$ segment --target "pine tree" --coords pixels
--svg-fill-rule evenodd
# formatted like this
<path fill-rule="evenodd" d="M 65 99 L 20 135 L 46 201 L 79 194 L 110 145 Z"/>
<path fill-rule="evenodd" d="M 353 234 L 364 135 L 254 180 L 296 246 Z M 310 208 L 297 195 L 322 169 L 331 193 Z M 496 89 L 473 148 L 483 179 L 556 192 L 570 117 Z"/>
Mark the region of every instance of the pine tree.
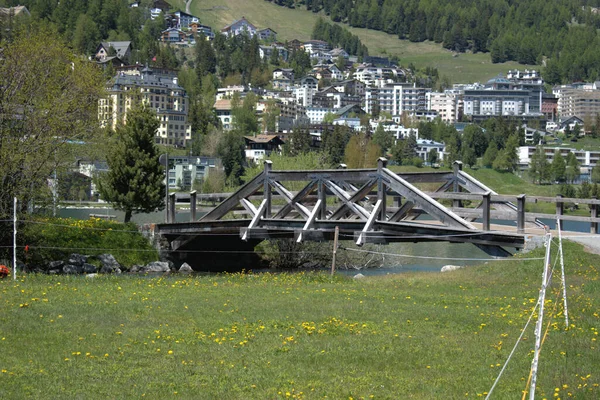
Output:
<path fill-rule="evenodd" d="M 133 213 L 143 213 L 163 209 L 165 188 L 163 181 L 165 176 L 163 168 L 159 163 L 158 150 L 154 143 L 154 137 L 159 125 L 156 115 L 145 105 L 128 111 L 126 124 L 118 126 L 116 132 L 116 144 L 107 157 L 109 171 L 100 178 L 98 184 L 101 197 L 112 204 L 115 209 L 125 211 L 125 222 L 129 222 Z"/>
<path fill-rule="evenodd" d="M 560 153 L 561 152 L 557 149 L 554 154 L 553 160 L 551 164 L 551 176 L 554 181 L 563 181 L 565 178 L 566 169 L 566 165 L 565 161 Z"/>
<path fill-rule="evenodd" d="M 381 155 L 385 156 L 388 150 L 393 146 L 394 142 L 394 137 L 393 133 L 389 131 L 385 131 L 382 124 L 378 124 L 378 125 L 372 137 L 372 141 L 376 144 L 381 148 Z"/>

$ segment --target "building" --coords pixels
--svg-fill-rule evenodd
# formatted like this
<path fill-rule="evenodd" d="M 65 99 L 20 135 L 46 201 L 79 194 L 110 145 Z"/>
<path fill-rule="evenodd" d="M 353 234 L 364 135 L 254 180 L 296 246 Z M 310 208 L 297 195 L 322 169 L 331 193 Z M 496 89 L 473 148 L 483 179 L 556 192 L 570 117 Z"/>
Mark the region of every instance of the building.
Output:
<path fill-rule="evenodd" d="M 264 135 L 248 136 L 243 136 L 246 143 L 245 155 L 247 159 L 254 162 L 269 156 L 272 152 L 281 153 L 281 147 L 284 143 L 279 136 L 263 134 Z"/>
<path fill-rule="evenodd" d="M 442 161 L 444 159 L 445 145 L 446 144 L 442 143 L 436 142 L 432 140 L 422 139 L 417 139 L 417 146 L 415 150 L 418 157 L 425 161 L 429 160 L 428 159 L 429 153 L 434 149 L 437 153 L 438 157 L 438 161 Z"/>
<path fill-rule="evenodd" d="M 215 171 L 223 171 L 221 158 L 198 156 L 169 156 L 169 178 L 168 182 L 169 188 L 175 188 L 181 190 L 195 190 L 201 188 L 201 184 L 205 181 L 208 176 Z"/>
<path fill-rule="evenodd" d="M 376 66 L 372 64 L 360 64 L 357 68 L 354 74 L 354 78 L 359 81 L 364 83 L 368 87 L 381 87 L 385 85 L 399 81 L 405 80 L 404 72 L 394 66 L 384 67 Z"/>
<path fill-rule="evenodd" d="M 186 33 L 181 30 L 177 28 L 169 28 L 161 33 L 161 41 L 165 43 L 172 43 L 170 44 L 178 43 L 182 43 L 187 41 L 187 37 Z"/>
<path fill-rule="evenodd" d="M 278 56 L 280 60 L 287 61 L 289 56 L 289 52 L 285 46 L 278 44 L 272 44 L 270 45 L 259 45 L 259 55 L 261 59 L 265 59 L 269 60 L 275 50 L 277 51 Z"/>
<path fill-rule="evenodd" d="M 327 53 L 330 49 L 330 47 L 328 43 L 324 41 L 318 40 L 310 40 L 308 41 L 303 43 L 302 48 L 312 57 L 318 53 Z"/>
<path fill-rule="evenodd" d="M 156 144 L 184 147 L 191 141 L 191 126 L 188 120 L 188 97 L 184 89 L 178 85 L 177 78 L 172 76 L 154 73 L 152 69 L 147 67 L 140 71 L 140 75 L 120 73 L 108 82 L 107 93 L 106 97 L 99 100 L 98 116 L 101 126 L 115 129 L 119 123 L 126 123 L 128 111 L 140 102 L 144 103 L 156 112 L 160 124 L 156 134 L 155 140 Z"/>
<path fill-rule="evenodd" d="M 215 35 L 210 26 L 203 25 L 197 22 L 193 22 L 189 24 L 189 29 L 195 36 L 203 35 L 209 40 L 213 40 Z"/>
<path fill-rule="evenodd" d="M 95 57 L 97 61 L 105 61 L 106 58 L 113 56 L 115 56 L 122 60 L 128 60 L 131 54 L 131 41 L 116 41 L 112 42 L 101 42 L 96 49 L 95 53 Z"/>
<path fill-rule="evenodd" d="M 558 147 L 543 147 L 544 153 L 548 162 L 552 163 L 556 151 L 558 150 L 561 157 L 566 158 L 569 152 L 574 154 L 580 165 L 581 172 L 585 172 L 590 173 L 592 168 L 599 164 L 598 163 L 600 159 L 600 151 L 594 151 L 578 150 L 574 148 Z M 522 169 L 528 168 L 531 163 L 531 159 L 536 150 L 536 146 L 521 146 L 518 151 L 519 155 L 519 164 Z"/>
<path fill-rule="evenodd" d="M 393 116 L 399 116 L 406 112 L 427 111 L 427 93 L 432 90 L 429 88 L 419 88 L 410 84 L 397 83 L 383 86 L 379 88 L 375 87 L 367 88 L 365 94 L 365 110 L 368 114 L 387 113 Z"/>
<path fill-rule="evenodd" d="M 257 33 L 260 40 L 267 41 L 271 42 L 276 40 L 277 32 L 270 28 L 263 28 L 265 29 L 258 30 Z"/>
<path fill-rule="evenodd" d="M 545 119 L 549 121 L 556 121 L 558 114 L 558 100 L 553 94 L 549 94 L 543 93 L 542 98 L 542 102 L 541 111 Z"/>
<path fill-rule="evenodd" d="M 220 99 L 215 102 L 214 106 L 216 114 L 219 119 L 224 130 L 228 130 L 232 129 L 232 111 L 231 100 L 227 99 Z"/>
<path fill-rule="evenodd" d="M 229 25 L 225 26 L 221 31 L 221 33 L 228 37 L 233 37 L 245 33 L 251 37 L 257 34 L 257 28 L 252 24 L 244 17 L 239 20 L 235 21 Z"/>
<path fill-rule="evenodd" d="M 16 6 L 14 7 L 10 7 L 6 8 L 4 7 L 0 7 L 0 19 L 8 19 L 18 17 L 27 16 L 31 16 L 30 12 L 29 11 L 26 6 Z"/>
<path fill-rule="evenodd" d="M 558 117 L 562 119 L 572 116 L 576 116 L 582 119 L 587 118 L 593 118 L 600 113 L 600 82 L 586 85 L 571 85 L 555 88 L 553 91 L 557 98 L 557 109 Z"/>
<path fill-rule="evenodd" d="M 199 23 L 199 18 L 190 14 L 188 14 L 182 11 L 177 11 L 172 14 L 175 18 L 177 28 L 186 30 L 190 29 L 190 25 L 193 23 Z"/>
<path fill-rule="evenodd" d="M 435 111 L 442 121 L 449 123 L 454 123 L 461 119 L 463 105 L 462 96 L 456 91 L 452 90 L 448 90 L 442 93 L 438 92 L 430 92 L 426 94 L 427 102 L 427 110 Z"/>
<path fill-rule="evenodd" d="M 464 114 L 474 120 L 480 120 L 492 117 L 508 117 L 539 118 L 543 117 L 542 110 L 543 81 L 534 74 L 523 75 L 519 78 L 514 70 L 509 79 L 499 76 L 490 80 L 483 86 L 479 85 L 464 90 Z"/>
<path fill-rule="evenodd" d="M 391 132 L 394 136 L 396 140 L 406 138 L 413 134 L 418 138 L 419 136 L 419 132 L 418 128 L 407 128 L 402 125 L 398 122 L 392 121 L 385 121 L 381 122 L 373 120 L 370 121 L 371 130 L 374 132 L 378 127 L 381 123 L 382 128 L 387 132 Z"/>

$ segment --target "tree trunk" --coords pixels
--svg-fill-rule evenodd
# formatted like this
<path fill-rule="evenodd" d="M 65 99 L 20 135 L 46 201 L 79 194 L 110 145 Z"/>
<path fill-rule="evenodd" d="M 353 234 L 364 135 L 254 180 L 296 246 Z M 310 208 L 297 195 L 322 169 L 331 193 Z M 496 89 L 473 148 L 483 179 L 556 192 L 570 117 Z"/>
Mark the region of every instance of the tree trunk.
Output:
<path fill-rule="evenodd" d="M 131 210 L 127 210 L 125 213 L 124 223 L 126 223 L 130 222 L 132 216 L 132 212 Z"/>

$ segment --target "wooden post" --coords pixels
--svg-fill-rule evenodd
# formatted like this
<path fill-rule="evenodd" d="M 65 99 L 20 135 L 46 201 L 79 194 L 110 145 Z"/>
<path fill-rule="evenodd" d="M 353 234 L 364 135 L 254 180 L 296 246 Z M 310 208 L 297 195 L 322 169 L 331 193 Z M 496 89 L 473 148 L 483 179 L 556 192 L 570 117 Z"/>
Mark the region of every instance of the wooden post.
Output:
<path fill-rule="evenodd" d="M 454 176 L 453 187 L 453 192 L 458 193 L 456 192 L 460 192 L 460 187 L 458 182 L 459 176 L 459 172 L 462 170 L 463 164 L 461 161 L 456 160 L 453 164 L 453 172 Z M 453 207 L 456 208 L 462 207 L 462 203 L 461 200 L 457 199 L 453 199 Z"/>
<path fill-rule="evenodd" d="M 564 204 L 561 199 L 563 198 L 563 194 L 558 194 L 557 196 L 556 209 L 556 214 L 559 218 L 557 218 L 557 225 L 556 229 L 563 229 L 563 223 L 561 218 L 560 218 L 563 214 L 564 210 Z"/>
<path fill-rule="evenodd" d="M 327 206 L 326 201 L 326 190 L 322 179 L 319 179 L 318 184 L 318 199 L 322 201 L 321 202 L 320 209 L 318 214 L 318 218 L 323 220 L 326 219 Z"/>
<path fill-rule="evenodd" d="M 266 204 L 264 216 L 268 217 L 271 216 L 271 210 L 272 206 L 271 197 L 271 190 L 269 180 L 269 173 L 272 169 L 272 160 L 264 160 L 264 170 L 265 174 L 264 185 L 264 199 L 266 200 Z"/>
<path fill-rule="evenodd" d="M 482 230 L 489 231 L 490 229 L 490 219 L 491 197 L 491 192 L 487 191 L 482 197 L 483 203 Z"/>
<path fill-rule="evenodd" d="M 336 265 L 336 257 L 338 244 L 339 228 L 338 226 L 335 227 L 334 240 L 333 248 L 332 261 L 331 272 L 331 276 L 333 276 L 335 271 Z"/>
<path fill-rule="evenodd" d="M 169 207 L 168 211 L 169 215 L 168 214 L 169 223 L 175 223 L 176 203 L 176 193 L 171 193 L 169 197 L 170 197 L 169 203 Z"/>
<path fill-rule="evenodd" d="M 598 205 L 596 204 L 591 204 L 591 218 L 597 218 L 598 216 Z M 596 222 L 591 222 L 590 233 L 594 234 L 598 234 L 599 233 L 598 228 L 598 223 Z M 592 199 L 596 200 L 597 198 L 596 197 L 592 197 Z"/>
<path fill-rule="evenodd" d="M 386 221 L 386 190 L 382 176 L 382 170 L 387 167 L 387 159 L 381 156 L 378 160 L 378 200 L 381 200 L 381 209 L 379 214 L 378 219 L 382 221 Z"/>
<path fill-rule="evenodd" d="M 197 191 L 193 190 L 195 191 L 190 192 L 190 221 L 193 222 L 196 220 L 197 202 Z"/>
<path fill-rule="evenodd" d="M 525 219 L 525 203 L 526 195 L 522 194 L 517 197 L 517 232 L 520 233 L 524 233 Z"/>

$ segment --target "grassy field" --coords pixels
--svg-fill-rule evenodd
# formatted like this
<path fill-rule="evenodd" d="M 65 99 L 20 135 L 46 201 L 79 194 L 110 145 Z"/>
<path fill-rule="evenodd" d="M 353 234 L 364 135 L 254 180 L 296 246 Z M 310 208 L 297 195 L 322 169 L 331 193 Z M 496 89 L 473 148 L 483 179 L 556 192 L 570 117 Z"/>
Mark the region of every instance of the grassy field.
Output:
<path fill-rule="evenodd" d="M 364 29 L 350 28 L 351 32 L 356 34 L 367 47 L 372 55 L 396 55 L 400 58 L 402 65 L 406 66 L 412 62 L 418 67 L 432 66 L 438 68 L 440 74 L 448 76 L 453 83 L 485 82 L 500 73 L 505 74 L 510 69 L 527 67 L 513 62 L 509 62 L 501 64 L 492 64 L 489 54 L 460 54 L 456 56 L 453 52 L 444 49 L 438 44 L 428 42 L 420 43 L 414 43 L 398 39 L 395 35 L 389 35 L 383 32 Z M 191 6 L 192 13 L 200 18 L 201 22 L 219 30 L 234 21 L 244 16 L 252 23 L 259 28 L 270 27 L 278 33 L 278 39 L 282 41 L 295 39 L 304 40 L 309 40 L 318 15 L 305 10 L 294 10 L 278 6 L 263 0 L 193 0 Z M 185 9 L 185 0 L 176 0 L 173 5 Z"/>
<path fill-rule="evenodd" d="M 5 399 L 108 398 L 280 399 L 291 398 L 321 399 L 482 398 L 491 387 L 526 322 L 538 297 L 542 262 L 515 259 L 443 274 L 433 273 L 391 275 L 358 280 L 311 273 L 287 274 L 252 274 L 182 277 L 105 276 L 92 279 L 64 276 L 27 276 L 17 281 L 0 280 L 0 397 Z M 600 395 L 598 336 L 600 297 L 598 266 L 600 258 L 584 253 L 578 245 L 569 243 L 565 249 L 571 328 L 565 329 L 556 277 L 547 296 L 544 328 L 549 327 L 541 356 L 537 387 L 538 398 L 597 399 Z M 497 399 L 519 398 L 526 387 L 534 342 L 532 323 L 492 396 Z M 543 248 L 527 256 L 542 257 Z"/>

